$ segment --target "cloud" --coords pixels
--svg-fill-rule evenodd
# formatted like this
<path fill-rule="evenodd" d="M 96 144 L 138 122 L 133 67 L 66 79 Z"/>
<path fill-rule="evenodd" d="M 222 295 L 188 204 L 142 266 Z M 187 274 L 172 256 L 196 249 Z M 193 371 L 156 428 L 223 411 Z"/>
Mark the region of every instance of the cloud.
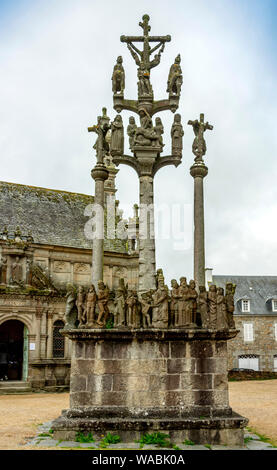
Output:
<path fill-rule="evenodd" d="M 126 98 L 136 97 L 136 67 L 125 46 L 119 39 L 121 34 L 142 34 L 138 24 L 144 12 L 150 13 L 151 34 L 171 34 L 172 40 L 166 47 L 159 67 L 153 70 L 151 78 L 156 99 L 165 98 L 168 71 L 177 53 L 181 54 L 184 80 L 179 111 L 182 117 L 185 132 L 183 162 L 178 168 L 165 167 L 155 177 L 155 201 L 159 204 L 168 203 L 193 204 L 193 180 L 188 172 L 193 160 L 191 146 L 193 139 L 192 127 L 186 125 L 188 119 L 198 118 L 201 111 L 214 126 L 214 130 L 206 133 L 208 151 L 206 157 L 209 173 L 205 180 L 206 264 L 220 274 L 275 274 L 277 261 L 274 238 L 276 214 L 277 143 L 274 117 L 277 109 L 276 86 L 276 60 L 267 28 L 270 21 L 270 2 L 246 1 L 242 3 L 235 0 L 189 1 L 151 1 L 131 2 L 126 0 L 108 1 L 102 4 L 89 0 L 34 1 L 20 2 L 10 11 L 0 3 L 5 12 L 0 37 L 1 72 L 0 77 L 0 128 L 1 180 L 92 194 L 95 190 L 90 171 L 95 162 L 92 135 L 87 133 L 87 127 L 95 123 L 104 105 L 112 119 L 115 115 L 112 105 L 111 74 L 117 56 L 122 54 L 126 75 Z M 171 240 L 157 240 L 157 267 L 163 266 L 168 279 L 184 275 L 193 276 L 192 247 L 182 251 L 175 251 Z M 117 197 L 123 203 L 138 203 L 138 183 L 136 174 L 130 169 L 121 167 L 117 179 Z M 172 112 L 160 113 L 165 129 L 165 155 L 170 152 L 170 129 L 173 119 Z M 130 113 L 122 112 L 125 128 Z M 185 222 L 191 233 L 191 219 Z"/>

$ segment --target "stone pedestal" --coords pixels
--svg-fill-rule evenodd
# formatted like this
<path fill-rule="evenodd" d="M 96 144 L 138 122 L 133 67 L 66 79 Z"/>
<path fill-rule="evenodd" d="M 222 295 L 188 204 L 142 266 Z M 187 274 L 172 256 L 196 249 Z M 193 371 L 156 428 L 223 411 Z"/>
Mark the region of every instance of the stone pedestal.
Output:
<path fill-rule="evenodd" d="M 196 329 L 100 330 L 71 330 L 64 332 L 72 341 L 73 348 L 71 368 L 70 397 L 70 409 L 63 411 L 61 416 L 52 425 L 55 439 L 72 440 L 78 431 L 91 432 L 96 438 L 108 432 L 115 432 L 120 435 L 122 440 L 128 442 L 139 439 L 142 433 L 159 431 L 168 433 L 175 442 L 189 439 L 196 443 L 243 445 L 243 430 L 248 420 L 233 412 L 229 405 L 227 374 L 227 340 L 236 336 L 237 330 L 214 331 L 194 328 Z"/>

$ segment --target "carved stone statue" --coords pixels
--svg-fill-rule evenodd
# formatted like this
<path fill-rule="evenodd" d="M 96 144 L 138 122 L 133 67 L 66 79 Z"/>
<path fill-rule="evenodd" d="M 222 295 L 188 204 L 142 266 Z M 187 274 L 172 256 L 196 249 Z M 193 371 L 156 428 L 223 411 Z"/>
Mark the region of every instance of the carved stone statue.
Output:
<path fill-rule="evenodd" d="M 228 323 L 229 328 L 235 328 L 235 324 L 233 314 L 235 309 L 234 302 L 234 296 L 236 288 L 236 285 L 235 285 L 231 283 L 227 283 L 225 292 L 226 306 L 227 315 Z"/>
<path fill-rule="evenodd" d="M 68 283 L 67 288 L 66 299 L 65 318 L 66 322 L 65 327 L 66 329 L 75 328 L 78 315 L 77 309 L 76 306 L 76 292 L 74 286 Z"/>
<path fill-rule="evenodd" d="M 100 326 L 105 326 L 109 315 L 108 303 L 109 299 L 109 293 L 108 289 L 103 282 L 104 281 L 98 281 L 98 299 L 97 303 L 99 311 L 98 319 L 97 320 L 97 324 Z"/>
<path fill-rule="evenodd" d="M 90 328 L 94 326 L 95 320 L 95 310 L 97 301 L 97 297 L 95 288 L 93 284 L 92 284 L 89 289 L 86 299 L 86 316 L 87 326 Z"/>
<path fill-rule="evenodd" d="M 218 286 L 217 291 L 217 329 L 227 329 L 228 327 L 227 311 L 226 306 L 226 300 L 224 294 L 224 289 Z"/>
<path fill-rule="evenodd" d="M 167 84 L 167 92 L 171 95 L 175 95 L 180 96 L 182 81 L 183 83 L 182 75 L 182 71 L 180 65 L 181 59 L 180 54 L 178 54 L 173 65 L 171 67 L 169 73 Z"/>
<path fill-rule="evenodd" d="M 158 289 L 153 292 L 152 297 L 153 301 L 152 308 L 152 326 L 155 328 L 168 328 L 168 316 L 169 318 L 168 309 L 168 290 L 164 283 L 163 277 L 158 277 Z"/>
<path fill-rule="evenodd" d="M 178 322 L 177 326 L 182 327 L 186 326 L 187 324 L 187 320 L 188 300 L 188 294 L 189 288 L 187 284 L 186 277 L 181 277 L 180 280 L 180 285 L 178 291 L 179 300 L 178 301 Z"/>
<path fill-rule="evenodd" d="M 111 124 L 111 132 L 112 130 L 110 149 L 112 156 L 117 155 L 122 156 L 124 152 L 124 130 L 123 126 L 122 117 L 119 115 L 117 115 L 114 120 Z"/>
<path fill-rule="evenodd" d="M 151 327 L 151 319 L 150 314 L 151 306 L 153 301 L 151 292 L 146 292 L 141 295 L 141 306 L 142 320 L 142 324 L 144 328 Z"/>
<path fill-rule="evenodd" d="M 158 137 L 159 144 L 162 148 L 164 146 L 163 141 L 162 135 L 164 132 L 164 128 L 160 117 L 157 117 L 155 120 L 155 125 L 154 130 L 156 133 Z"/>
<path fill-rule="evenodd" d="M 170 311 L 170 322 L 171 326 L 178 326 L 179 323 L 178 318 L 178 310 L 179 290 L 179 285 L 175 279 L 174 279 L 172 280 L 171 281 L 171 285 L 172 289 L 171 292 Z"/>
<path fill-rule="evenodd" d="M 115 306 L 114 315 L 114 327 L 120 327 L 124 326 L 126 321 L 125 316 L 125 300 L 124 291 L 122 287 L 119 287 L 116 292 L 115 298 L 114 301 Z"/>
<path fill-rule="evenodd" d="M 78 313 L 79 327 L 85 325 L 86 321 L 86 317 L 85 298 L 85 294 L 84 290 L 82 286 L 81 285 L 78 289 L 77 297 L 76 302 L 77 309 Z"/>
<path fill-rule="evenodd" d="M 196 162 L 203 162 L 203 157 L 206 153 L 206 143 L 204 137 L 204 133 L 207 129 L 212 130 L 213 126 L 208 123 L 209 122 L 204 123 L 204 113 L 200 114 L 200 120 L 193 120 L 195 121 L 190 120 L 188 121 L 188 125 L 192 125 L 195 136 L 195 138 L 192 145 L 192 151 L 195 156 L 196 156 L 195 161 Z"/>
<path fill-rule="evenodd" d="M 197 292 L 195 288 L 195 282 L 194 280 L 190 280 L 188 288 L 187 299 L 187 324 L 196 324 L 196 320 L 197 300 L 197 296 L 198 296 Z"/>
<path fill-rule="evenodd" d="M 117 57 L 117 62 L 114 67 L 112 77 L 112 90 L 114 94 L 124 95 L 125 81 L 125 72 L 122 64 L 123 62 L 122 56 Z"/>
<path fill-rule="evenodd" d="M 133 328 L 137 328 L 140 326 L 139 311 L 138 306 L 139 308 L 137 293 L 133 290 L 132 290 L 128 292 L 126 300 L 127 310 L 127 323 L 128 327 Z"/>
<path fill-rule="evenodd" d="M 0 283 L 2 284 L 6 284 L 7 280 L 7 258 L 2 256 L 2 258 L 0 264 Z"/>
<path fill-rule="evenodd" d="M 88 132 L 94 132 L 98 135 L 95 143 L 93 147 L 96 151 L 97 159 L 97 164 L 103 164 L 105 154 L 109 152 L 109 144 L 106 138 L 110 129 L 109 123 L 110 119 L 107 115 L 107 110 L 104 106 L 102 109 L 102 116 L 98 116 L 97 121 L 97 125 L 94 125 L 88 128 Z"/>
<path fill-rule="evenodd" d="M 209 328 L 214 329 L 218 328 L 217 327 L 217 289 L 215 285 L 211 284 L 209 287 L 208 297 L 209 315 Z"/>
<path fill-rule="evenodd" d="M 23 276 L 23 272 L 22 265 L 20 261 L 20 258 L 17 256 L 15 260 L 12 264 L 11 269 L 11 274 L 10 283 L 13 284 L 20 284 L 22 281 Z"/>
<path fill-rule="evenodd" d="M 182 124 L 181 123 L 181 115 L 179 114 L 175 114 L 174 119 L 174 121 L 171 128 L 172 148 L 172 155 L 182 157 L 183 141 L 183 137 L 184 133 Z"/>
<path fill-rule="evenodd" d="M 129 137 L 129 146 L 131 151 L 133 151 L 134 141 L 135 135 L 137 128 L 137 126 L 135 122 L 135 119 L 132 115 L 129 119 L 129 124 L 127 128 L 127 133 Z"/>
<path fill-rule="evenodd" d="M 202 328 L 206 328 L 205 329 L 209 327 L 209 320 L 208 301 L 208 294 L 206 290 L 205 286 L 199 286 L 198 305 L 198 309 L 201 317 L 202 327 Z"/>
<path fill-rule="evenodd" d="M 153 127 L 152 119 L 149 115 L 146 110 L 143 111 L 141 111 L 140 116 L 141 127 L 138 127 L 136 131 L 134 141 L 134 145 L 159 147 L 159 138 Z"/>
<path fill-rule="evenodd" d="M 150 76 L 149 72 L 139 69 L 138 70 L 138 94 L 139 98 L 146 97 L 151 97 L 153 96 L 153 92 L 152 87 L 150 81 Z"/>

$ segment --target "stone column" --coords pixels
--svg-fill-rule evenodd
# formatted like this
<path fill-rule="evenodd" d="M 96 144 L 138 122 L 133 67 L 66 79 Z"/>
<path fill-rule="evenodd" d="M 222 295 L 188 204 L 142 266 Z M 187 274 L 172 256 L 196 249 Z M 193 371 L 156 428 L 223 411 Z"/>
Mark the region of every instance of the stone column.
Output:
<path fill-rule="evenodd" d="M 36 359 L 40 359 L 41 353 L 41 325 L 42 313 L 40 312 L 36 312 Z"/>
<path fill-rule="evenodd" d="M 153 177 L 148 175 L 142 175 L 139 177 L 140 189 L 140 219 L 139 242 L 139 279 L 138 290 L 140 294 L 156 287 L 156 280 L 155 276 L 156 272 L 155 249 L 154 215 L 154 209 L 153 202 L 154 204 L 153 187 Z"/>
<path fill-rule="evenodd" d="M 52 359 L 53 353 L 53 311 L 49 310 L 47 316 L 48 324 L 47 328 L 48 332 L 47 351 L 47 357 L 48 359 Z"/>
<path fill-rule="evenodd" d="M 92 267 L 92 282 L 97 290 L 98 280 L 103 280 L 103 267 L 104 245 L 104 182 L 109 177 L 109 173 L 104 164 L 98 163 L 91 172 L 91 176 L 95 181 L 95 194 L 94 203 L 103 209 L 97 210 L 95 215 L 97 236 L 93 240 Z"/>
<path fill-rule="evenodd" d="M 203 179 L 208 173 L 208 169 L 202 161 L 198 163 L 194 163 L 190 169 L 190 173 L 194 180 L 194 279 L 196 283 L 196 287 L 199 288 L 199 286 L 205 286 L 205 246 L 204 223 L 204 209 L 203 186 Z"/>

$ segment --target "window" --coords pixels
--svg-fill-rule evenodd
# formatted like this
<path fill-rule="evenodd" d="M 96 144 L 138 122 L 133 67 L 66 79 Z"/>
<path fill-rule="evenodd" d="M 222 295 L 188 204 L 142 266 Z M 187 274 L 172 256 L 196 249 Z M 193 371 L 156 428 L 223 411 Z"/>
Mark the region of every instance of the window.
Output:
<path fill-rule="evenodd" d="M 250 301 L 248 300 L 242 300 L 242 312 L 250 312 Z"/>
<path fill-rule="evenodd" d="M 243 356 L 239 356 L 238 359 L 239 368 L 246 369 L 251 369 L 257 371 L 259 370 L 259 356 L 253 355 L 241 355 Z"/>
<path fill-rule="evenodd" d="M 243 328 L 244 326 L 244 340 L 245 342 L 249 341 L 253 341 L 254 340 L 253 329 L 253 323 L 244 323 Z"/>
<path fill-rule="evenodd" d="M 64 326 L 64 325 L 63 321 L 59 320 L 54 323 L 53 328 L 53 358 L 64 358 L 64 338 L 61 334 L 60 331 Z"/>
<path fill-rule="evenodd" d="M 277 312 L 277 300 L 273 299 L 272 302 L 272 311 Z"/>

